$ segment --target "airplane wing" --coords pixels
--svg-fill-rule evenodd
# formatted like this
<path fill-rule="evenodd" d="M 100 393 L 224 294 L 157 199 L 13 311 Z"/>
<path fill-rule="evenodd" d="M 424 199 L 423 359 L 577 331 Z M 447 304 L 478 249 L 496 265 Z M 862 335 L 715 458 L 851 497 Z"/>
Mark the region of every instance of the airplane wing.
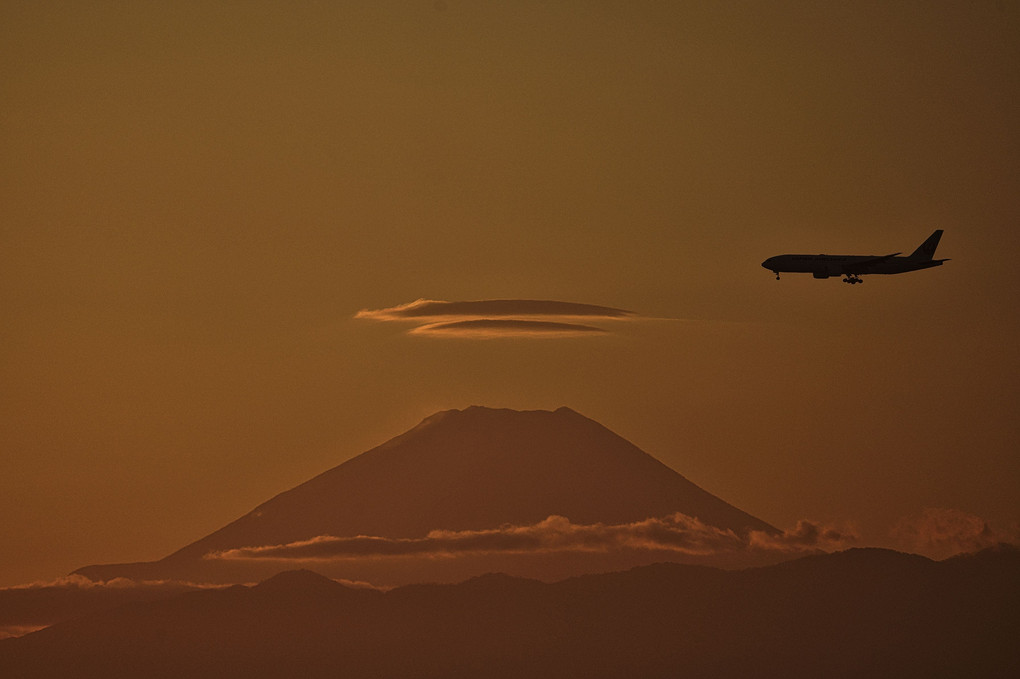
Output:
<path fill-rule="evenodd" d="M 853 267 L 870 266 L 887 260 L 895 257 L 903 253 L 898 252 L 886 255 L 870 257 L 853 262 Z"/>

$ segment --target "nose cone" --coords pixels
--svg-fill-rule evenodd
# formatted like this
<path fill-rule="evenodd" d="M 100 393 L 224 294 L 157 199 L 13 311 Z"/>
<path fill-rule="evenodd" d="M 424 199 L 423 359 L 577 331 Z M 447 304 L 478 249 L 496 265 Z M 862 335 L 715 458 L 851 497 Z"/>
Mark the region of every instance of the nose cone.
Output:
<path fill-rule="evenodd" d="M 770 257 L 762 262 L 761 267 L 771 270 L 773 268 L 775 257 Z"/>

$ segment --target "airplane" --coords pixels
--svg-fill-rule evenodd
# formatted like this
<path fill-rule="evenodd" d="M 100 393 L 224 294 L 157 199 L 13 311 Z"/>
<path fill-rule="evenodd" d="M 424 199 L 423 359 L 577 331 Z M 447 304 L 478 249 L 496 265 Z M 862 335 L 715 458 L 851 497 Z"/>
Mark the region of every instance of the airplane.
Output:
<path fill-rule="evenodd" d="M 843 282 L 851 284 L 862 283 L 861 274 L 895 274 L 933 267 L 942 265 L 947 259 L 934 259 L 934 253 L 944 230 L 935 230 L 910 256 L 902 257 L 900 253 L 879 256 L 863 255 L 811 255 L 787 254 L 771 257 L 762 262 L 762 266 L 776 274 L 776 280 L 780 279 L 780 272 L 793 273 L 811 273 L 815 279 L 825 279 L 831 276 L 844 276 Z"/>

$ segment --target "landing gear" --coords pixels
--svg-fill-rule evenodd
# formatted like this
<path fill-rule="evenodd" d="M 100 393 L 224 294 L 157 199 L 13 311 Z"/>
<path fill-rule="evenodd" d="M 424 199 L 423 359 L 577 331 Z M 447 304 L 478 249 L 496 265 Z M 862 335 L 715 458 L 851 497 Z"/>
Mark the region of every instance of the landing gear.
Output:
<path fill-rule="evenodd" d="M 856 274 L 846 274 L 846 278 L 842 279 L 844 283 L 854 284 L 859 283 L 863 283 L 863 280 Z"/>
<path fill-rule="evenodd" d="M 774 271 L 774 272 L 776 275 L 776 280 L 780 280 L 780 278 L 779 271 Z"/>

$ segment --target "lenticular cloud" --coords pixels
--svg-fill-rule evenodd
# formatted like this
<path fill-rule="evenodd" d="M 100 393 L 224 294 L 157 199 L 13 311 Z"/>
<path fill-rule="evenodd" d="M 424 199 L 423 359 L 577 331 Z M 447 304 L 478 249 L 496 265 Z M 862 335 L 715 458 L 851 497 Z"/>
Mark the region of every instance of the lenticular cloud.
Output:
<path fill-rule="evenodd" d="M 474 319 L 469 320 L 427 324 L 412 329 L 408 334 L 421 335 L 471 337 L 483 338 L 490 337 L 527 336 L 574 336 L 605 333 L 607 331 L 595 326 L 560 322 L 514 319 Z"/>
<path fill-rule="evenodd" d="M 507 299 L 465 301 L 456 302 L 420 299 L 413 302 L 379 310 L 362 310 L 355 314 L 357 318 L 384 320 L 398 320 L 419 319 L 431 321 L 486 317 L 521 317 L 552 316 L 562 318 L 622 318 L 635 315 L 630 311 L 604 306 L 547 300 L 529 300 Z"/>
<path fill-rule="evenodd" d="M 506 299 L 466 301 L 445 301 L 420 299 L 413 302 L 382 309 L 362 309 L 354 317 L 369 320 L 410 322 L 416 325 L 408 334 L 447 337 L 480 338 L 519 337 L 566 337 L 605 334 L 605 329 L 590 324 L 591 321 L 618 321 L 639 318 L 633 312 L 611 307 L 562 301 Z"/>

